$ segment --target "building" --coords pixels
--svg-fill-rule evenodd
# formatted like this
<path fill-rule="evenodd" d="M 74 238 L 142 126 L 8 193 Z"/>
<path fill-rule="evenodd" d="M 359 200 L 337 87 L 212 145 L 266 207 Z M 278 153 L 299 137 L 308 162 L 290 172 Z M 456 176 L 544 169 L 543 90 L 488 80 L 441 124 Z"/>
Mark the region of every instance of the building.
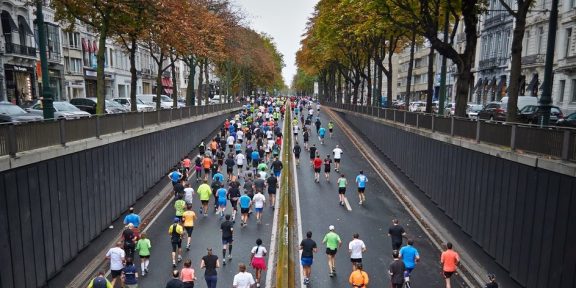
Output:
<path fill-rule="evenodd" d="M 417 44 L 415 46 L 414 59 L 410 92 L 410 101 L 425 101 L 428 92 L 427 88 L 428 78 L 428 61 L 430 50 L 427 44 Z M 407 45 L 398 56 L 398 67 L 397 90 L 397 98 L 404 99 L 406 98 L 406 93 L 408 81 L 408 71 L 410 60 L 410 45 Z M 436 67 L 434 67 L 434 71 L 436 71 Z"/>
<path fill-rule="evenodd" d="M 560 0 L 559 7 L 559 15 L 558 28 L 556 34 L 557 39 L 555 53 L 554 79 L 552 94 L 553 104 L 560 107 L 565 115 L 576 111 L 576 38 L 576 1 L 570 0 Z M 546 1 L 540 0 L 536 6 L 545 7 L 550 7 L 551 1 Z M 538 16 L 545 19 L 540 22 L 546 32 L 548 19 L 544 16 Z M 536 73 L 543 76 L 543 64 Z M 537 26 L 531 25 L 533 31 L 534 29 L 539 30 L 541 26 Z"/>

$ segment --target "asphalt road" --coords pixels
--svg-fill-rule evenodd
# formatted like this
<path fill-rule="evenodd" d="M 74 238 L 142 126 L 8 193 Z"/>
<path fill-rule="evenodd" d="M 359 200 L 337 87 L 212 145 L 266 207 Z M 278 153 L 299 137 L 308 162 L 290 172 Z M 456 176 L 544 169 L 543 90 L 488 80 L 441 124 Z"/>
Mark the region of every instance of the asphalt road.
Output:
<path fill-rule="evenodd" d="M 318 252 L 314 257 L 311 280 L 311 287 L 349 287 L 348 278 L 352 270 L 348 246 L 354 233 L 358 233 L 367 246 L 367 250 L 363 256 L 364 270 L 368 273 L 370 280 L 370 287 L 389 287 L 388 267 L 392 259 L 391 241 L 387 234 L 392 219 L 397 218 L 405 229 L 408 237 L 415 240 L 415 246 L 419 251 L 421 260 L 412 274 L 411 283 L 413 287 L 444 287 L 444 280 L 441 275 L 440 254 L 431 241 L 384 183 L 360 154 L 345 134 L 336 125 L 333 138 L 326 138 L 324 146 L 320 144 L 313 126 L 309 144 L 317 144 L 322 159 L 329 153 L 333 159 L 332 151 L 337 143 L 343 150 L 341 169 L 348 181 L 346 194 L 351 210 L 339 205 L 337 182 L 340 173 L 335 173 L 333 164 L 329 183 L 324 179 L 323 167 L 319 184 L 314 182 L 313 170 L 309 162 L 309 154 L 305 150 L 301 155 L 301 162 L 296 174 L 298 183 L 302 226 L 302 232 L 313 231 L 313 238 L 318 244 Z M 334 225 L 343 242 L 336 256 L 336 277 L 330 277 L 325 252 L 326 246 L 321 242 L 328 229 L 328 225 Z M 365 193 L 367 202 L 360 206 L 356 188 L 355 179 L 361 169 L 369 180 Z M 467 287 L 459 276 L 453 276 L 452 287 Z M 322 112 L 320 117 L 324 128 L 329 120 Z M 303 146 L 301 132 L 298 141 Z"/>

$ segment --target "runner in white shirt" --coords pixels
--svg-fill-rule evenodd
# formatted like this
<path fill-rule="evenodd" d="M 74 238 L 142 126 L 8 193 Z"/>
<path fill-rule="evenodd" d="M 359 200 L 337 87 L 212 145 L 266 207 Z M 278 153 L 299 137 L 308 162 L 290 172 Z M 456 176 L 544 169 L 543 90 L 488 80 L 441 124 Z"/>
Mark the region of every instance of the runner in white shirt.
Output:
<path fill-rule="evenodd" d="M 240 153 L 235 156 L 235 160 L 238 170 L 238 176 L 242 172 L 243 166 L 246 159 L 245 155 L 242 153 Z"/>
<path fill-rule="evenodd" d="M 295 137 L 297 137 L 299 133 L 300 128 L 299 127 L 298 125 L 294 125 L 293 128 L 293 133 Z"/>
<path fill-rule="evenodd" d="M 237 140 L 240 142 L 238 143 L 242 143 L 243 141 L 244 135 L 244 131 L 239 128 L 239 129 L 236 133 Z"/>
<path fill-rule="evenodd" d="M 246 271 L 246 265 L 240 262 L 239 267 L 239 273 L 234 276 L 233 285 L 234 288 L 252 288 L 255 283 L 255 281 L 251 273 L 247 272 Z"/>
<path fill-rule="evenodd" d="M 117 278 L 120 278 L 121 283 L 122 279 L 121 277 L 122 273 L 122 269 L 124 268 L 125 255 L 125 251 L 120 247 L 124 247 L 122 241 L 116 242 L 116 247 L 110 248 L 105 257 L 110 260 L 110 267 L 112 280 L 111 283 L 113 288 Z M 124 282 L 120 284 L 123 286 Z"/>
<path fill-rule="evenodd" d="M 354 269 L 355 265 L 358 263 L 362 263 L 362 253 L 366 251 L 366 247 L 363 241 L 359 239 L 359 235 L 360 234 L 356 233 L 353 236 L 353 240 L 349 242 L 349 247 L 350 257 L 352 264 L 352 269 Z"/>
<path fill-rule="evenodd" d="M 340 145 L 336 145 L 336 147 L 333 151 L 335 166 L 336 166 L 335 169 L 336 172 L 339 172 L 340 168 L 340 164 L 342 153 L 343 155 L 343 150 L 338 146 Z"/>
<path fill-rule="evenodd" d="M 230 135 L 232 136 L 228 136 L 226 142 L 230 151 L 232 151 L 234 143 L 235 143 L 235 139 L 234 136 Z"/>
<path fill-rule="evenodd" d="M 188 206 L 193 204 L 193 200 L 194 190 L 191 186 L 190 183 L 186 183 L 184 190 L 184 200 Z"/>
<path fill-rule="evenodd" d="M 266 136 L 268 140 L 272 139 L 274 134 L 275 133 L 271 130 L 267 130 L 269 131 L 266 131 Z"/>
<path fill-rule="evenodd" d="M 261 218 L 263 209 L 266 199 L 264 195 L 261 193 L 259 192 L 255 194 L 252 200 L 256 213 L 257 223 L 260 224 L 261 222 Z"/>

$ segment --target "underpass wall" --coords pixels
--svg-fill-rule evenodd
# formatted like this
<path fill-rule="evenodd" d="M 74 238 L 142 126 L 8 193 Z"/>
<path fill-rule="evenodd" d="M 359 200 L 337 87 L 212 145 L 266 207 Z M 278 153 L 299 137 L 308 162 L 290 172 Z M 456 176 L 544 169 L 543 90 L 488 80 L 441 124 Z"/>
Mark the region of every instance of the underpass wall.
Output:
<path fill-rule="evenodd" d="M 94 148 L 9 170 L 0 173 L 0 276 L 0 288 L 23 287 L 41 287 L 58 272 L 84 248 L 158 181 L 168 173 L 170 168 L 199 144 L 201 140 L 220 126 L 228 115 L 222 115 L 116 142 Z"/>
<path fill-rule="evenodd" d="M 539 168 L 533 167 L 464 148 L 405 131 L 368 118 L 347 113 L 339 113 L 354 129 L 368 139 L 388 158 L 428 197 L 487 253 L 509 272 L 512 278 L 525 287 L 576 287 L 576 228 L 576 178 Z"/>

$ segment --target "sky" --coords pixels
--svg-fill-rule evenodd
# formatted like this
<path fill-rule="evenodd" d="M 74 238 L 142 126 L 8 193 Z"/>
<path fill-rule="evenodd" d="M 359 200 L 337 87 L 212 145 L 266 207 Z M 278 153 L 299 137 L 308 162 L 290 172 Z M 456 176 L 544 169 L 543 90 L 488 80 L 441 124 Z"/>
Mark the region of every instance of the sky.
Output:
<path fill-rule="evenodd" d="M 301 35 L 305 32 L 305 26 L 308 19 L 312 14 L 314 6 L 318 0 L 234 0 L 233 3 L 244 11 L 247 15 L 247 21 L 251 28 L 258 32 L 263 32 L 273 37 L 279 51 L 283 54 L 285 66 L 282 73 L 285 82 L 289 87 L 293 77 L 296 73 L 295 55 L 300 46 Z"/>

